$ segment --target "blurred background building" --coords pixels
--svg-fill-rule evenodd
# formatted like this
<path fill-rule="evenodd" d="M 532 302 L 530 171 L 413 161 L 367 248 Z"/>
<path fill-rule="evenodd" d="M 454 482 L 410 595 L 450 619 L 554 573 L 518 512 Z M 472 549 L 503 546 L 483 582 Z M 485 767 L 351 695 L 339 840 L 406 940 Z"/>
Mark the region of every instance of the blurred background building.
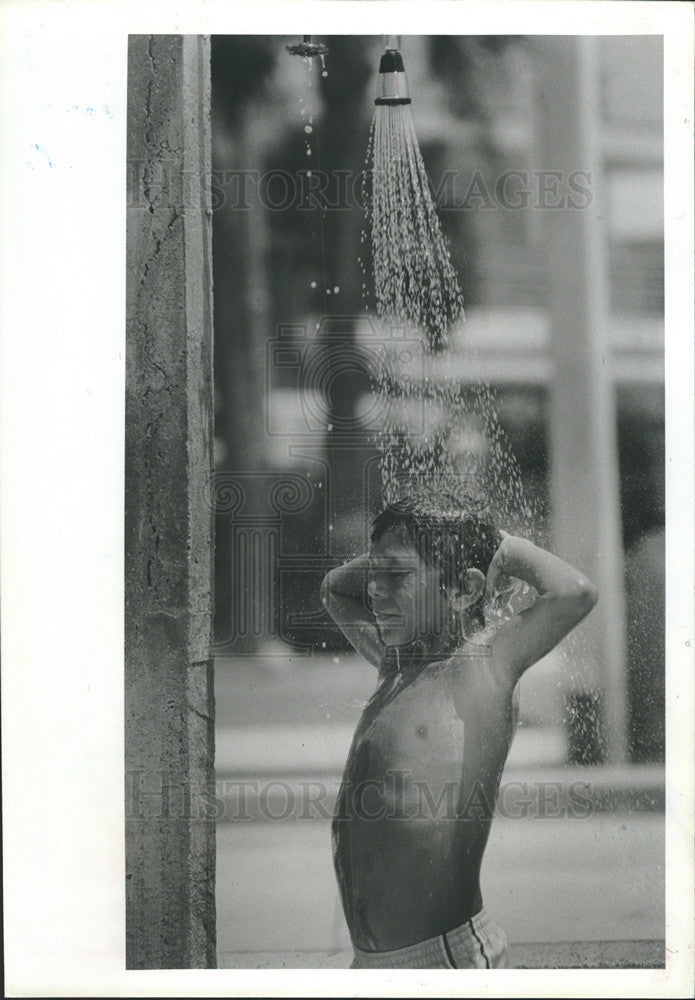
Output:
<path fill-rule="evenodd" d="M 522 681 L 522 725 L 510 756 L 510 767 L 553 767 L 573 763 L 661 763 L 664 755 L 664 327 L 662 39 L 637 35 L 564 40 L 523 37 L 402 37 L 401 46 L 413 101 L 415 127 L 467 305 L 459 379 L 487 378 L 497 391 L 499 415 L 536 513 L 535 535 L 591 573 L 594 558 L 611 563 L 601 581 L 604 616 L 586 642 L 545 658 Z M 364 167 L 382 37 L 329 36 L 325 69 L 287 54 L 282 36 L 229 36 L 213 38 L 213 235 L 217 490 L 216 593 L 218 773 L 221 779 L 294 775 L 339 776 L 354 724 L 375 682 L 374 671 L 350 651 L 319 605 L 318 586 L 327 569 L 363 550 L 378 502 L 368 351 L 369 322 L 362 293 L 360 175 Z M 646 837 L 643 863 L 655 893 L 649 920 L 662 912 L 657 889 L 663 870 L 657 827 Z M 601 736 L 589 731 L 593 677 L 607 684 Z M 586 499 L 569 485 L 584 463 L 594 479 Z M 567 403 L 573 388 L 586 396 L 587 421 Z M 328 349 L 335 363 L 329 379 L 321 375 L 321 358 Z M 586 672 L 572 662 L 588 650 L 593 661 Z M 254 850 L 246 827 L 234 850 Z M 558 246 L 572 266 L 558 274 Z M 271 886 L 258 895 L 270 906 Z"/>

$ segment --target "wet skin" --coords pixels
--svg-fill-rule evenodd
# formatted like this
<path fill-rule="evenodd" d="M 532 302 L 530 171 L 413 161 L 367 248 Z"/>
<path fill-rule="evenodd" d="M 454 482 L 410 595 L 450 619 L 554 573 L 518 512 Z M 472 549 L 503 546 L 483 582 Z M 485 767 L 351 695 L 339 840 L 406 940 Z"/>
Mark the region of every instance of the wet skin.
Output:
<path fill-rule="evenodd" d="M 348 758 L 333 824 L 334 859 L 345 915 L 356 946 L 365 950 L 392 950 L 438 934 L 461 924 L 482 908 L 479 874 L 501 775 L 514 730 L 513 686 L 491 668 L 489 647 L 467 643 L 452 657 L 443 652 L 447 637 L 441 631 L 448 607 L 436 572 L 427 567 L 397 533 L 387 532 L 370 552 L 369 596 L 384 645 L 400 646 L 426 634 L 431 651 L 442 647 L 440 658 L 426 664 L 403 665 L 403 673 L 381 670 L 378 687 L 360 719 Z"/>
<path fill-rule="evenodd" d="M 425 564 L 400 530 L 388 530 L 369 553 L 368 592 L 376 625 L 364 605 L 365 556 L 333 571 L 323 581 L 322 600 L 351 643 L 379 669 L 378 686 L 358 722 L 341 785 L 332 828 L 335 866 L 346 919 L 355 945 L 365 951 L 395 950 L 455 928 L 477 913 L 482 905 L 479 875 L 501 776 L 517 720 L 516 684 L 524 671 L 548 652 L 591 611 L 599 596 L 594 585 L 582 573 L 530 542 L 506 534 L 491 563 L 487 581 L 491 594 L 505 574 L 527 582 L 538 593 L 533 606 L 515 615 L 488 635 L 476 630 L 472 613 L 486 579 L 470 569 L 456 594 L 443 590 L 438 574 Z M 415 647 L 426 654 L 419 659 L 407 655 Z M 459 643 L 452 654 L 452 636 Z"/>
<path fill-rule="evenodd" d="M 356 946 L 365 950 L 392 950 L 438 934 L 462 924 L 482 908 L 479 873 L 502 771 L 511 742 L 516 722 L 511 687 L 490 670 L 490 656 L 477 654 L 471 645 L 452 657 L 395 679 L 383 678 L 363 714 L 354 737 L 338 799 L 333 826 L 334 860 L 346 918 Z"/>

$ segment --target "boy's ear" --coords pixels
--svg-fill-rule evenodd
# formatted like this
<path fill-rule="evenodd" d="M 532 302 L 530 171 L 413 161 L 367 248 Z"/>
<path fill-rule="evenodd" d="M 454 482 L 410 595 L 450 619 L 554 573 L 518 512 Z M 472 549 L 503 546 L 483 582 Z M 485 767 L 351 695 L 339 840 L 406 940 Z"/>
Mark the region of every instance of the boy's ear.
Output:
<path fill-rule="evenodd" d="M 461 612 L 476 603 L 483 594 L 485 587 L 485 576 L 480 570 L 473 568 L 469 568 L 464 575 L 463 584 L 461 588 L 447 588 L 447 595 L 451 605 L 455 611 Z"/>

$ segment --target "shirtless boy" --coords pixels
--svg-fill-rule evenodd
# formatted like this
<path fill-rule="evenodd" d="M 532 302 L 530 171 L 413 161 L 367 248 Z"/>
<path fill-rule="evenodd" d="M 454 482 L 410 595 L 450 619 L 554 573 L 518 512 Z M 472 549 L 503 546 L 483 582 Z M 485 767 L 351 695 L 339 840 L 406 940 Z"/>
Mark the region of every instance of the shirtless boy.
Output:
<path fill-rule="evenodd" d="M 358 723 L 344 773 L 333 823 L 334 862 L 344 910 L 356 956 L 351 968 L 496 968 L 506 966 L 506 937 L 484 910 L 480 887 L 480 870 L 500 781 L 516 725 L 515 686 L 525 670 L 550 651 L 590 612 L 598 598 L 595 586 L 577 570 L 526 540 L 496 530 L 489 517 L 449 501 L 446 512 L 427 499 L 410 497 L 384 508 L 374 522 L 369 553 L 330 572 L 322 584 L 322 600 L 350 643 L 378 669 L 377 687 Z M 508 577 L 524 580 L 538 592 L 536 603 L 492 629 L 485 627 L 483 609 L 486 598 Z"/>

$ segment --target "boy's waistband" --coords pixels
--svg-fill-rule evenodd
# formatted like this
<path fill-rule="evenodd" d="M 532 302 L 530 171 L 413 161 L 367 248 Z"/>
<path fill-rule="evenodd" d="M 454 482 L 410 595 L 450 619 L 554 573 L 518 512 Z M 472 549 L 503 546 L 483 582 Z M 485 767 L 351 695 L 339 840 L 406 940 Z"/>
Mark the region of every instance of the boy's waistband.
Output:
<path fill-rule="evenodd" d="M 365 951 L 354 947 L 355 955 L 354 968 L 499 968 L 503 964 L 507 944 L 506 937 L 501 929 L 491 921 L 484 907 L 462 925 L 444 933 L 402 948 L 389 951 Z"/>

